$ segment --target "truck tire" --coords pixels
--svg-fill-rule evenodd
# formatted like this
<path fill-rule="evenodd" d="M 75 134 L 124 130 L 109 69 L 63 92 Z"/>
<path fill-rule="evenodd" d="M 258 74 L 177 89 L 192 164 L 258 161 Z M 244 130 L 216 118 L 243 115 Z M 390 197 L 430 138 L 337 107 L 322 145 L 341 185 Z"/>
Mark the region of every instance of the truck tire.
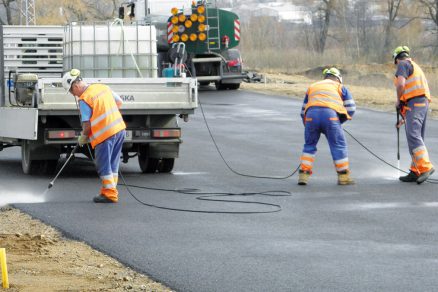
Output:
<path fill-rule="evenodd" d="M 144 173 L 155 173 L 157 170 L 159 159 L 149 157 L 149 146 L 147 145 L 140 145 L 139 147 L 138 156 L 138 160 L 140 168 L 143 174 Z"/>
<path fill-rule="evenodd" d="M 24 174 L 33 175 L 37 174 L 44 175 L 50 175 L 55 173 L 58 161 L 54 159 L 44 160 L 37 160 L 33 159 L 32 155 L 31 148 L 28 141 L 23 141 L 21 147 L 22 165 L 22 169 Z"/>
<path fill-rule="evenodd" d="M 169 173 L 173 170 L 175 158 L 162 158 L 158 166 L 158 171 L 161 173 Z"/>
<path fill-rule="evenodd" d="M 226 84 L 222 84 L 219 80 L 218 82 L 215 82 L 216 89 L 219 90 L 225 90 L 227 89 L 227 85 Z"/>
<path fill-rule="evenodd" d="M 238 84 L 230 84 L 228 85 L 228 89 L 232 90 L 236 90 L 240 88 L 240 83 L 236 83 Z"/>
<path fill-rule="evenodd" d="M 24 140 L 22 143 L 21 149 L 22 167 L 23 173 L 26 174 L 31 175 L 39 173 L 40 168 L 41 164 L 41 161 L 32 159 L 29 142 Z"/>

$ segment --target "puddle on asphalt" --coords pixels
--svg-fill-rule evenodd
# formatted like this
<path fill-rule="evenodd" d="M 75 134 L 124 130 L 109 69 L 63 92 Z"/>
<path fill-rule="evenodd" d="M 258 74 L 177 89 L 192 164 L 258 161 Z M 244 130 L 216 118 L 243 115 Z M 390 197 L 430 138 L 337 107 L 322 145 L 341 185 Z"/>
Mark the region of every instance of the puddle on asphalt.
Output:
<path fill-rule="evenodd" d="M 207 172 L 183 172 L 173 171 L 172 174 L 175 175 L 182 175 L 180 176 L 187 175 L 200 175 L 207 174 Z"/>

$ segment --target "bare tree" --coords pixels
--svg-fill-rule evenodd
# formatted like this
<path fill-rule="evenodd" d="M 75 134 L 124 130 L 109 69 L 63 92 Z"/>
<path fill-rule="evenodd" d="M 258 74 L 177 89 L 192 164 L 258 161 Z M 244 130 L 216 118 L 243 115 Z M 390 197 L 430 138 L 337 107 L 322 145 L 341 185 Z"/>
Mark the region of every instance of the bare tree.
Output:
<path fill-rule="evenodd" d="M 13 6 L 14 3 L 16 3 L 16 0 L 1 0 L 0 4 L 4 7 L 5 11 L 6 19 L 5 21 L 0 15 L 0 23 L 2 24 L 9 25 L 13 23 L 13 13 L 12 13 L 14 9 Z"/>
<path fill-rule="evenodd" d="M 327 38 L 330 22 L 330 18 L 333 12 L 334 8 L 334 4 L 335 0 L 322 0 L 321 6 L 320 4 L 317 11 L 317 20 L 318 18 L 320 24 L 319 29 L 319 31 L 316 40 L 316 48 L 318 53 L 323 54 L 324 52 Z"/>
<path fill-rule="evenodd" d="M 387 5 L 388 21 L 385 27 L 385 33 L 384 48 L 383 48 L 385 51 L 388 50 L 391 44 L 392 34 L 392 29 L 394 26 L 395 21 L 399 13 L 400 8 L 402 1 L 403 0 L 387 0 Z M 384 58 L 385 54 L 382 54 L 382 58 Z"/>
<path fill-rule="evenodd" d="M 421 5 L 425 8 L 426 12 L 426 19 L 427 19 L 431 20 L 434 23 L 435 27 L 434 29 L 435 33 L 438 33 L 438 0 L 420 0 Z"/>
<path fill-rule="evenodd" d="M 355 45 L 357 57 L 362 55 L 367 56 L 370 51 L 370 38 L 369 34 L 371 29 L 372 23 L 370 8 L 370 3 L 366 0 L 360 0 L 355 2 L 352 13 L 353 18 L 351 27 L 354 31 L 355 38 Z"/>
<path fill-rule="evenodd" d="M 62 24 L 74 21 L 110 20 L 115 16 L 119 6 L 123 0 L 79 0 L 75 1 L 67 0 L 38 0 L 36 8 L 37 20 L 38 24 Z M 47 7 L 51 7 L 54 9 L 47 9 Z"/>

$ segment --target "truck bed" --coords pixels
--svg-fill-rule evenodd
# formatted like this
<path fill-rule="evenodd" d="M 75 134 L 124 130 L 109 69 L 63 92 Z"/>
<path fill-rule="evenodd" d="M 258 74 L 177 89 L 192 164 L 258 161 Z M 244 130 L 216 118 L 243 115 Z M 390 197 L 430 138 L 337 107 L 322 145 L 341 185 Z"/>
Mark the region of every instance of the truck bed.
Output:
<path fill-rule="evenodd" d="M 124 113 L 132 113 L 140 111 L 143 113 L 183 113 L 188 114 L 193 113 L 198 104 L 197 91 L 197 82 L 195 79 L 185 78 L 114 78 L 89 79 L 86 78 L 83 80 L 90 84 L 95 83 L 102 83 L 108 85 L 115 92 L 120 95 L 124 102 L 122 109 Z M 41 79 L 38 86 L 41 90 L 41 100 L 38 105 L 38 109 L 42 111 L 72 110 L 76 110 L 77 108 L 74 98 L 63 89 L 61 85 L 61 79 Z"/>

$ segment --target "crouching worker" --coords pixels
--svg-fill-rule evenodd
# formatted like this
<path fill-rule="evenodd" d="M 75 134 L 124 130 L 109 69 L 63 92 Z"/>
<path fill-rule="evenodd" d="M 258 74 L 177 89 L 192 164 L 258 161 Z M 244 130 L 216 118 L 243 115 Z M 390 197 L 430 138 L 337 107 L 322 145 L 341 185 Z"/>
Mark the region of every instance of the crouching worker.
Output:
<path fill-rule="evenodd" d="M 317 146 L 321 133 L 325 135 L 328 141 L 335 168 L 338 173 L 338 185 L 349 185 L 354 184 L 354 180 L 350 177 L 350 173 L 346 139 L 342 127 L 342 123 L 351 119 L 355 111 L 355 104 L 351 94 L 342 84 L 342 77 L 340 71 L 336 68 L 332 68 L 323 70 L 324 79 L 311 85 L 307 90 L 302 109 L 301 114 L 305 128 L 305 142 L 300 165 L 298 185 L 307 185 L 309 178 L 311 174 L 317 150 Z"/>
<path fill-rule="evenodd" d="M 415 63 L 410 57 L 410 49 L 406 46 L 399 46 L 394 50 L 393 55 L 394 62 L 397 68 L 394 82 L 397 94 L 396 107 L 403 116 L 402 122 L 396 127 L 400 127 L 402 123 L 406 122 L 406 135 L 410 152 L 412 159 L 409 175 L 398 178 L 404 182 L 414 182 L 420 184 L 427 180 L 434 172 L 435 170 L 430 160 L 426 146 L 424 142 L 427 114 L 431 97 L 427 81 L 425 75 L 420 66 Z"/>
<path fill-rule="evenodd" d="M 117 187 L 120 156 L 125 135 L 125 129 L 126 127 L 119 109 L 122 104 L 121 98 L 113 92 L 108 86 L 101 84 L 88 84 L 80 77 L 80 70 L 74 69 L 64 75 L 62 83 L 64 88 L 74 96 L 78 97 L 81 115 L 82 127 L 82 132 L 77 141 L 81 147 L 89 142 L 95 151 L 95 164 L 99 175 L 102 181 L 102 186 L 98 195 L 92 200 L 96 203 L 116 203 L 118 200 L 118 194 Z"/>

